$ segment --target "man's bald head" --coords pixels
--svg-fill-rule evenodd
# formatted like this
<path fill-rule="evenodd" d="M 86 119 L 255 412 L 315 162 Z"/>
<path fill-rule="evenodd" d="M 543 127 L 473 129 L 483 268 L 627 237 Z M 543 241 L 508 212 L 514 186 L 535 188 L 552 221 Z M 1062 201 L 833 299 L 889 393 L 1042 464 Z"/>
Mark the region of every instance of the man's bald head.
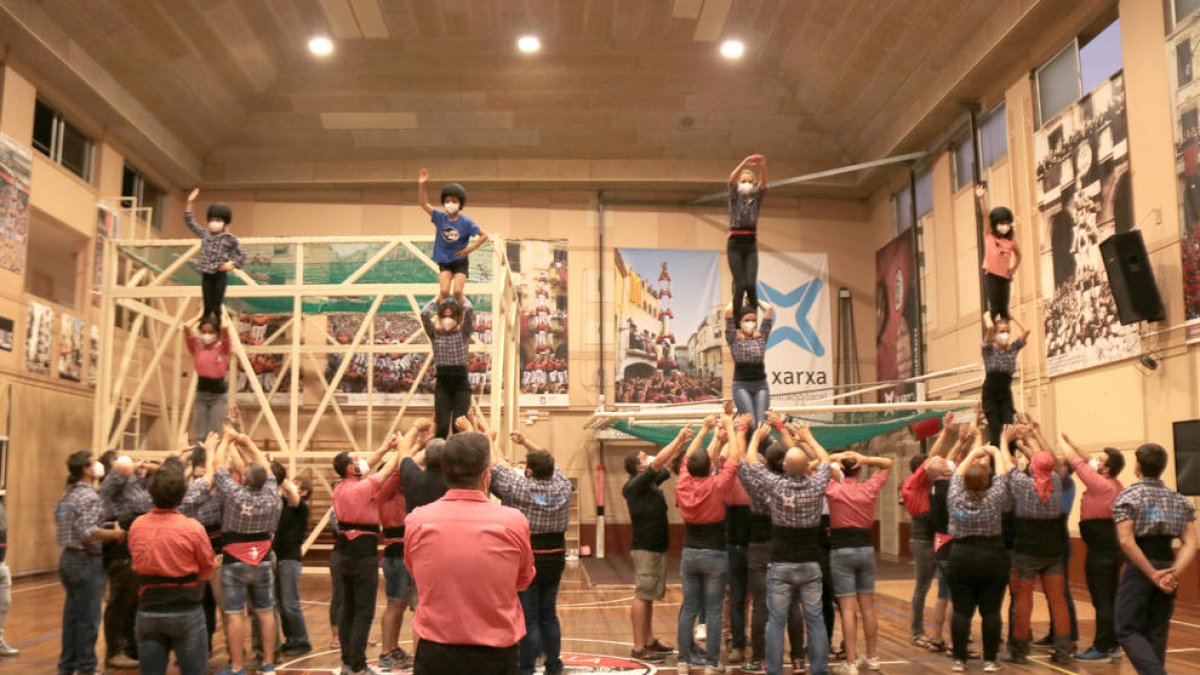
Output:
<path fill-rule="evenodd" d="M 939 456 L 930 459 L 926 465 L 926 472 L 931 481 L 935 482 L 946 478 L 951 474 L 951 470 L 949 464 L 945 458 Z"/>
<path fill-rule="evenodd" d="M 806 453 L 800 448 L 793 447 L 788 450 L 784 458 L 784 470 L 787 475 L 792 476 L 803 476 L 808 474 L 810 466 L 810 460 Z"/>

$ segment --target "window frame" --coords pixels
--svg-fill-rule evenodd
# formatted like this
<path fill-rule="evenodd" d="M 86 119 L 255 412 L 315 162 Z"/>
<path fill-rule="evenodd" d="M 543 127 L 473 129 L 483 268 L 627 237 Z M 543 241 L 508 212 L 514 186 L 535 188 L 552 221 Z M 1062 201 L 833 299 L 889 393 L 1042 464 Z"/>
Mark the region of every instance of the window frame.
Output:
<path fill-rule="evenodd" d="M 35 97 L 34 133 L 32 146 L 37 152 L 65 169 L 88 184 L 92 184 L 94 172 L 95 150 L 96 141 L 78 125 L 71 122 L 62 114 L 60 110 L 41 97 Z M 77 172 L 72 168 L 63 162 L 63 147 L 68 127 L 84 140 L 83 174 Z M 39 104 L 51 113 L 51 136 L 49 149 L 44 149 L 36 137 L 38 108 Z"/>
<path fill-rule="evenodd" d="M 976 141 L 978 145 L 981 168 L 981 172 L 985 172 L 1007 157 L 1009 153 L 1007 130 L 1007 118 L 1006 101 L 1002 100 L 979 119 L 977 136 Z M 1000 135 L 1004 142 L 1004 152 L 998 155 L 989 163 L 985 153 L 985 130 L 990 122 L 998 117 L 1002 121 L 1004 133 Z"/>
<path fill-rule="evenodd" d="M 1078 35 L 1068 41 L 1064 46 L 1034 70 L 1034 98 L 1036 117 L 1036 126 L 1039 130 L 1054 116 L 1060 114 L 1062 110 L 1055 111 L 1050 118 L 1045 117 L 1042 101 L 1041 76 L 1042 72 L 1069 50 L 1073 50 L 1074 55 L 1076 94 L 1074 100 L 1078 100 L 1083 97 Z"/>
<path fill-rule="evenodd" d="M 134 165 L 126 161 L 123 165 L 121 197 L 134 199 L 136 208 L 145 208 L 149 206 L 151 213 L 149 224 L 156 230 L 162 231 L 162 212 L 165 201 L 166 191 L 161 188 Z M 147 184 L 157 192 L 157 203 L 150 205 L 144 203 L 145 188 Z M 134 194 L 125 194 L 125 172 L 133 173 Z M 139 217 L 142 222 L 147 221 Z"/>

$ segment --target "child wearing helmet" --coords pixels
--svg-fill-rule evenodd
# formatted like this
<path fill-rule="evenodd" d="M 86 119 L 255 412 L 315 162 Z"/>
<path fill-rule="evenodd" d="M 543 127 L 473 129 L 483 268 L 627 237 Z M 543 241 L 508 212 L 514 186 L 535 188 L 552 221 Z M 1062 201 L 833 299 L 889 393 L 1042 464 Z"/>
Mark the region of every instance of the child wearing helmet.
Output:
<path fill-rule="evenodd" d="M 227 282 L 227 272 L 242 267 L 245 261 L 245 254 L 237 237 L 227 231 L 232 219 L 231 207 L 223 203 L 212 203 L 207 212 L 207 227 L 201 227 L 196 220 L 194 213 L 194 203 L 200 191 L 198 187 L 189 194 L 184 215 L 185 225 L 203 240 L 198 259 L 198 265 L 202 275 L 203 317 L 212 317 L 219 323 Z"/>
<path fill-rule="evenodd" d="M 1010 318 L 1009 307 L 1012 279 L 1021 261 L 1021 250 L 1014 237 L 1013 226 L 1014 218 L 1011 210 L 1003 206 L 997 206 L 989 211 L 987 205 L 987 184 L 977 184 L 974 188 L 979 210 L 984 215 L 983 232 L 984 246 L 983 279 L 989 307 L 988 312 L 994 320 Z"/>
<path fill-rule="evenodd" d="M 429 175 L 426 169 L 422 168 L 419 173 L 419 203 L 429 215 L 436 228 L 432 259 L 439 267 L 439 293 L 436 299 L 438 304 L 449 297 L 452 286 L 455 301 L 462 307 L 464 300 L 463 290 L 469 273 L 469 254 L 488 240 L 488 235 L 470 218 L 460 213 L 467 200 L 465 188 L 457 183 L 450 183 L 444 186 L 441 193 L 441 203 L 445 210 L 438 210 L 428 203 L 426 185 Z"/>

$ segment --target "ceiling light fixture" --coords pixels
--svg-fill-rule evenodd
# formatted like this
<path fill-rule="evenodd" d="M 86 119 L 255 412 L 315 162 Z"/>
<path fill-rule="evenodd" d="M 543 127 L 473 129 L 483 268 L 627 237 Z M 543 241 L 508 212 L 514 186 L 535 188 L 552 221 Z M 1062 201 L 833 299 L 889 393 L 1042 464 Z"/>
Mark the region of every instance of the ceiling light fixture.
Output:
<path fill-rule="evenodd" d="M 326 56 L 332 53 L 334 47 L 333 43 L 328 37 L 322 36 L 318 36 L 310 39 L 308 43 L 308 47 L 311 53 L 318 56 Z"/>
<path fill-rule="evenodd" d="M 732 59 L 738 59 L 742 57 L 745 51 L 745 44 L 739 40 L 730 39 L 723 42 L 720 48 L 720 52 L 725 58 Z"/>
<path fill-rule="evenodd" d="M 540 50 L 541 45 L 538 37 L 530 35 L 519 37 L 517 44 L 519 50 L 524 53 L 534 53 Z"/>

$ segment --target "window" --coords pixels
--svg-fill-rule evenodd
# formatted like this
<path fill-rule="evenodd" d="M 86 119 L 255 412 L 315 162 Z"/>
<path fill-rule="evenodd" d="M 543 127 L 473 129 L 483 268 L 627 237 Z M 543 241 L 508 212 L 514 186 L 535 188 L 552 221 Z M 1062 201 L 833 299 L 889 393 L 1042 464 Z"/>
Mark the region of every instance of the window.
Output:
<path fill-rule="evenodd" d="M 1002 103 L 984 118 L 980 125 L 979 136 L 983 168 L 988 169 L 1007 155 L 1006 111 L 1005 104 Z"/>
<path fill-rule="evenodd" d="M 954 143 L 952 147 L 954 160 L 953 164 L 954 172 L 954 184 L 955 192 L 974 182 L 974 145 L 970 132 Z"/>
<path fill-rule="evenodd" d="M 894 194 L 892 199 L 895 209 L 895 218 L 897 234 L 904 232 L 913 226 L 912 199 L 910 186 L 906 186 Z"/>
<path fill-rule="evenodd" d="M 71 228 L 37 210 L 32 210 L 29 227 L 25 290 L 31 294 L 68 308 L 77 309 L 82 303 L 77 302 L 85 268 L 87 239 Z"/>
<path fill-rule="evenodd" d="M 91 170 L 93 151 L 92 141 L 79 128 L 68 122 L 54 109 L 38 98 L 35 104 L 33 139 L 33 147 L 55 162 L 63 166 L 87 182 L 91 182 Z"/>
<path fill-rule="evenodd" d="M 1123 68 L 1123 56 L 1121 52 L 1120 23 L 1117 19 L 1100 25 L 1099 29 L 1093 32 L 1081 34 L 1035 72 L 1035 84 L 1038 100 L 1038 125 L 1042 126 L 1086 93 L 1091 91 Z"/>
<path fill-rule="evenodd" d="M 134 198 L 138 208 L 150 208 L 150 224 L 157 229 L 161 229 L 162 225 L 161 217 L 164 192 L 154 184 L 150 182 L 137 170 L 126 164 L 123 169 L 122 184 L 122 196 Z"/>
<path fill-rule="evenodd" d="M 929 213 L 933 210 L 933 191 L 932 172 L 930 168 L 926 168 L 916 174 L 915 183 L 916 217 L 919 219 Z"/>
<path fill-rule="evenodd" d="M 1173 0 L 1174 17 L 1175 23 L 1181 22 L 1198 9 L 1200 9 L 1200 0 Z"/>

